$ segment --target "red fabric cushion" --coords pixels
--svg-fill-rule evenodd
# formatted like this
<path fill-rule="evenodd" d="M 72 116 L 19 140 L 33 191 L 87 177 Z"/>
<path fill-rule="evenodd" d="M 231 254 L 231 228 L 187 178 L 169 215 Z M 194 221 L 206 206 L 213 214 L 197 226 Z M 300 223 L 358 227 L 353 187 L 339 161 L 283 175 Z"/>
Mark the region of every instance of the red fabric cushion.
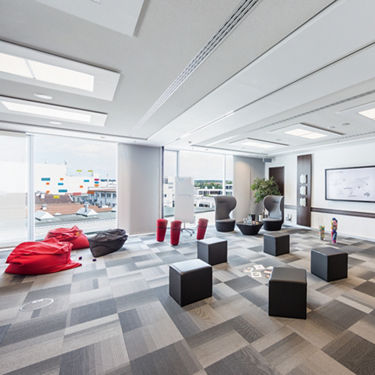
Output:
<path fill-rule="evenodd" d="M 55 238 L 61 242 L 72 242 L 73 245 L 72 250 L 87 248 L 89 247 L 89 243 L 87 238 L 77 226 L 73 226 L 72 228 L 60 228 L 54 229 L 49 231 L 45 239 Z"/>
<path fill-rule="evenodd" d="M 24 242 L 17 246 L 8 257 L 6 263 L 10 263 L 5 271 L 6 273 L 31 275 L 57 272 L 68 269 L 81 266 L 81 264 L 77 262 L 73 262 L 70 258 L 72 244 L 68 242 L 59 242 L 56 238 L 53 238 L 38 242 Z"/>
<path fill-rule="evenodd" d="M 89 242 L 87 237 L 83 233 L 81 234 L 71 242 L 73 245 L 72 250 L 82 249 L 90 247 L 89 246 Z"/>

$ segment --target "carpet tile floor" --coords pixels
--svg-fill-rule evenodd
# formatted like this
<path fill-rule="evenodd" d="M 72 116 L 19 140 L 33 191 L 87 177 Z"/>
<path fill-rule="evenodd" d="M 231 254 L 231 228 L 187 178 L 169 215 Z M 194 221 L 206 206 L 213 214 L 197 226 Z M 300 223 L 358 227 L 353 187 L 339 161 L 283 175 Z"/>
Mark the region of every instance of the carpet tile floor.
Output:
<path fill-rule="evenodd" d="M 318 232 L 285 227 L 283 231 L 290 234 L 291 253 L 276 257 L 263 253 L 263 232 L 256 236 L 244 236 L 238 232 L 218 233 L 210 227 L 206 236 L 228 239 L 228 263 L 215 266 L 213 274 L 213 296 L 182 308 L 169 296 L 168 281 L 169 264 L 196 257 L 196 241 L 187 234 L 182 235 L 180 245 L 172 248 L 167 241 L 158 244 L 153 235 L 130 237 L 121 250 L 93 261 L 89 249 L 71 253 L 75 260 L 82 256 L 82 267 L 53 274 L 34 276 L 19 276 L 4 274 L 7 252 L 0 252 L 0 374 L 46 374 L 203 375 L 279 374 L 302 375 L 343 375 L 350 374 L 375 375 L 375 243 L 341 236 L 336 247 L 349 253 L 349 278 L 328 283 L 310 273 L 310 249 L 329 245 L 328 241 L 320 242 Z M 268 278 L 274 266 L 302 267 L 308 271 L 308 312 L 306 320 L 268 317 Z M 41 308 L 21 310 L 23 304 L 52 297 L 53 303 Z"/>

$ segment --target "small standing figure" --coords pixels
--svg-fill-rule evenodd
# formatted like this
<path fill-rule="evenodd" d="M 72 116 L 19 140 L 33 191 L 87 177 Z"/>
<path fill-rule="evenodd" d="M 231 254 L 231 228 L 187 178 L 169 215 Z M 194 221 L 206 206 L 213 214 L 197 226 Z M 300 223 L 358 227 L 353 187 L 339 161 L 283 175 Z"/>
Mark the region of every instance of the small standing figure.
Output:
<path fill-rule="evenodd" d="M 332 243 L 334 243 L 335 244 L 337 240 L 337 231 L 338 223 L 336 218 L 332 218 L 331 223 L 331 235 Z"/>
<path fill-rule="evenodd" d="M 321 225 L 319 226 L 320 236 L 320 240 L 324 241 L 325 237 L 325 226 Z"/>

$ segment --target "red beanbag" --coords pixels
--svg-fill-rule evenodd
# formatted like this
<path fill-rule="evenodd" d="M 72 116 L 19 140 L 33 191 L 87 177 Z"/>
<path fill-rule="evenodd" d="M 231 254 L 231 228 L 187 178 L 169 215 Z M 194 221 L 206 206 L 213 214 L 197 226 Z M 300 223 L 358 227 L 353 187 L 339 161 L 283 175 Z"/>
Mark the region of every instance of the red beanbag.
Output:
<path fill-rule="evenodd" d="M 44 241 L 36 242 L 24 242 L 17 246 L 8 257 L 6 263 L 10 263 L 5 272 L 5 273 L 30 275 L 52 273 L 81 266 L 81 263 L 73 262 L 70 257 L 72 246 L 72 244 L 68 242 L 59 242 L 55 237 Z"/>
<path fill-rule="evenodd" d="M 71 242 L 73 245 L 72 250 L 87 248 L 89 247 L 89 243 L 88 239 L 76 225 L 71 228 L 60 228 L 54 229 L 49 231 L 45 239 L 54 238 L 61 242 Z"/>

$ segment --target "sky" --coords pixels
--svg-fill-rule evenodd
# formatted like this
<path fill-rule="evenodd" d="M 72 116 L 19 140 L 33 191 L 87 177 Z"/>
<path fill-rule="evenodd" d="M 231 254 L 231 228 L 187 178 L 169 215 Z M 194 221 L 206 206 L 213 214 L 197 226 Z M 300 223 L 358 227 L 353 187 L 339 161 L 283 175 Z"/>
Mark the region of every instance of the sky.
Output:
<path fill-rule="evenodd" d="M 35 141 L 35 163 L 50 164 L 62 164 L 67 163 L 68 171 L 70 175 L 78 174 L 77 170 L 83 170 L 82 174 L 86 174 L 88 170 L 92 170 L 102 178 L 116 178 L 117 160 L 117 145 L 114 143 L 88 140 L 58 136 L 40 135 L 36 135 L 34 139 Z M 180 151 L 180 176 L 191 177 L 195 179 L 214 179 L 219 180 L 223 178 L 223 171 L 224 155 L 198 152 L 184 151 Z M 26 137 L 0 136 L 0 160 L 5 161 L 14 161 L 25 162 L 26 158 Z M 175 176 L 176 164 L 176 152 L 165 151 L 165 159 L 164 170 L 166 178 Z M 227 156 L 226 169 L 227 179 L 233 179 L 233 165 L 231 156 Z"/>
<path fill-rule="evenodd" d="M 67 163 L 68 171 L 69 174 L 78 174 L 77 170 L 82 170 L 84 174 L 87 170 L 92 170 L 101 177 L 116 178 L 117 154 L 117 145 L 113 143 L 96 141 L 73 138 L 41 135 L 35 137 L 35 163 L 60 164 Z"/>
<path fill-rule="evenodd" d="M 213 154 L 201 152 L 184 151 L 180 151 L 180 176 L 185 177 L 193 177 L 194 179 L 219 180 L 223 179 L 224 159 L 224 154 Z M 164 173 L 166 177 L 174 177 L 176 169 L 176 152 L 172 152 L 166 151 L 164 159 L 165 160 L 164 169 Z M 226 179 L 233 180 L 233 167 L 232 156 L 226 156 Z"/>

